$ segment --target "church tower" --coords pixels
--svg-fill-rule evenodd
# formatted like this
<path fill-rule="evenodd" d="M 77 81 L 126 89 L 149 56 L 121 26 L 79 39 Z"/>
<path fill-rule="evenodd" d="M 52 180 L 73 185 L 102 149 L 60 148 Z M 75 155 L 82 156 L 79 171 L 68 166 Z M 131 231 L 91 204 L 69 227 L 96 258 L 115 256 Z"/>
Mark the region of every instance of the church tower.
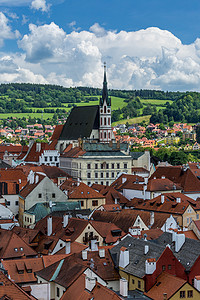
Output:
<path fill-rule="evenodd" d="M 100 117 L 99 137 L 100 142 L 105 143 L 107 143 L 112 140 L 113 136 L 113 134 L 111 126 L 111 98 L 109 97 L 108 96 L 107 81 L 106 76 L 106 63 L 104 63 L 104 76 L 103 87 L 102 96 L 100 99 L 99 105 Z"/>

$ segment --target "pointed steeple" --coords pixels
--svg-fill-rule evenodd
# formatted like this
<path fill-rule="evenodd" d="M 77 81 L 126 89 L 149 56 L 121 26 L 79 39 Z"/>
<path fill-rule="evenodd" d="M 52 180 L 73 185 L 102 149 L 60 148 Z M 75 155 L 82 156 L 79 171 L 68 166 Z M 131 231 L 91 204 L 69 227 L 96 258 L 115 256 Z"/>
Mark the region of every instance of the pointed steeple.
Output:
<path fill-rule="evenodd" d="M 100 99 L 100 106 L 103 106 L 104 101 L 106 101 L 107 105 L 110 106 L 111 106 L 111 100 L 108 96 L 107 82 L 106 75 L 106 62 L 104 62 L 104 79 L 103 84 L 102 97 Z"/>

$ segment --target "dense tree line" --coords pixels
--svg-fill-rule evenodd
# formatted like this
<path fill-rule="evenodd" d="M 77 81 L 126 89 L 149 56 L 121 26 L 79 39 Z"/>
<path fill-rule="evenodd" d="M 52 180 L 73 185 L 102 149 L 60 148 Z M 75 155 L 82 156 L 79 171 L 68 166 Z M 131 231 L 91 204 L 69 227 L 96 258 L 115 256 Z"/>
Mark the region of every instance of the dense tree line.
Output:
<path fill-rule="evenodd" d="M 195 123 L 200 122 L 200 94 L 196 92 L 191 92 L 184 95 L 182 95 L 179 99 L 175 100 L 171 105 L 168 101 L 166 104 L 166 108 L 163 110 L 159 110 L 159 111 L 152 114 L 150 121 L 152 123 L 166 123 L 170 121 L 178 121 L 182 122 Z"/>

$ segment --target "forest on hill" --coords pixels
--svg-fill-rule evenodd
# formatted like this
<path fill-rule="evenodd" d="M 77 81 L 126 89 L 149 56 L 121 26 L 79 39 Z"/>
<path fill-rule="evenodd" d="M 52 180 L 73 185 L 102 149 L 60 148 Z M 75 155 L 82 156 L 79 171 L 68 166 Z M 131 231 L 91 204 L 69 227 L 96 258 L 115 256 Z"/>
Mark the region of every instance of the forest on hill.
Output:
<path fill-rule="evenodd" d="M 36 114 L 43 113 L 49 114 L 51 119 L 55 113 L 60 117 L 63 114 L 70 111 L 72 107 L 79 105 L 97 104 L 103 90 L 96 88 L 85 87 L 65 88 L 61 86 L 23 83 L 13 83 L 9 84 L 0 84 L 0 118 L 5 114 L 7 119 L 7 114 L 24 114 L 24 118 L 27 114 L 32 118 L 36 117 Z M 109 95 L 115 99 L 112 103 L 112 118 L 113 122 L 137 117 L 151 115 L 150 121 L 153 123 L 162 123 L 166 124 L 171 121 L 191 122 L 190 123 L 200 122 L 200 93 L 194 92 L 173 92 L 154 90 L 109 90 Z"/>

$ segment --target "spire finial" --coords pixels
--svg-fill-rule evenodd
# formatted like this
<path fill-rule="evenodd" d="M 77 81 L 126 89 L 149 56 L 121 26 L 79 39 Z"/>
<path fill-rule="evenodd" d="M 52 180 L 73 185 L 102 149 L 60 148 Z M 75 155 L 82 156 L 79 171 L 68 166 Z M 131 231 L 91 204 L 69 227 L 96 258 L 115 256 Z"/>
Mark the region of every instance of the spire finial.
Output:
<path fill-rule="evenodd" d="M 104 82 L 106 82 L 106 62 L 104 62 Z"/>

